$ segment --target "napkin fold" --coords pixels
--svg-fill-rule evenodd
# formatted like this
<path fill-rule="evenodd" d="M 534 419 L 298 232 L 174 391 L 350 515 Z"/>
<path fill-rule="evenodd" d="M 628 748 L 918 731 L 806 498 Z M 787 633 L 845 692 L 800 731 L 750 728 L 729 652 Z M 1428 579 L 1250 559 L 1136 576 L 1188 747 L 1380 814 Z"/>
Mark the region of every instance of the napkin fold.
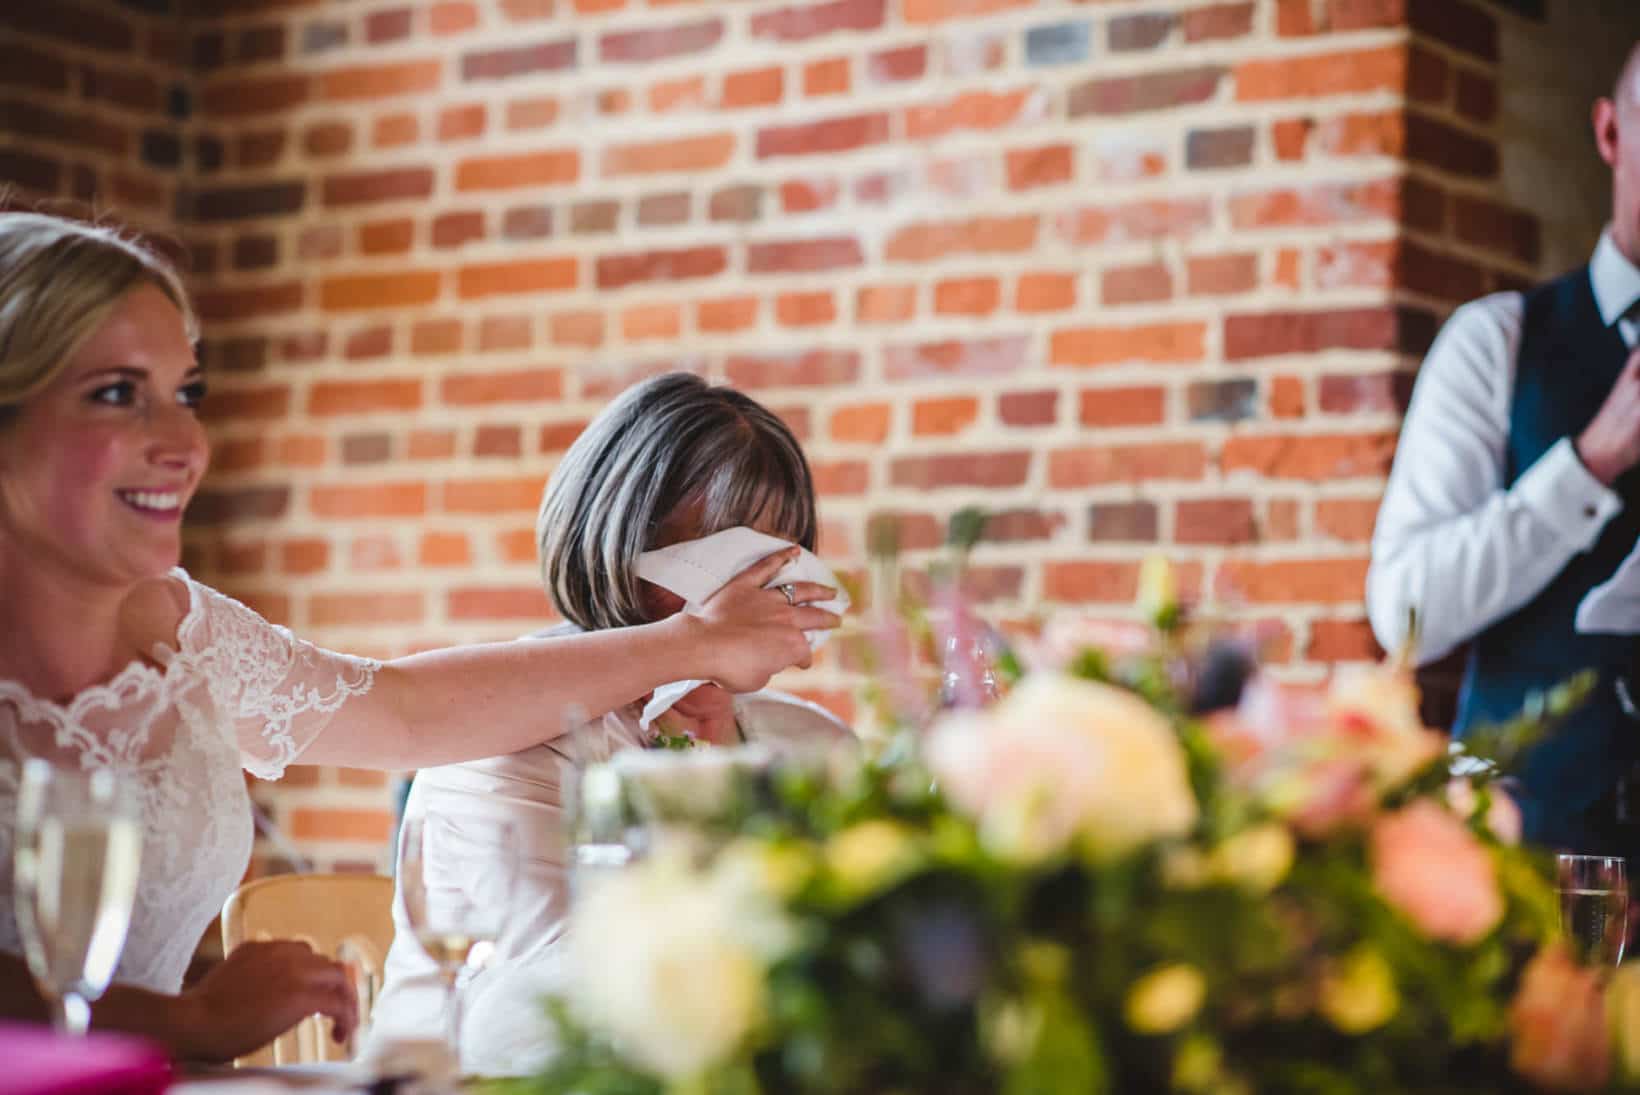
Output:
<path fill-rule="evenodd" d="M 683 542 L 640 554 L 635 568 L 638 576 L 672 592 L 685 600 L 685 611 L 698 612 L 702 605 L 731 579 L 763 557 L 792 546 L 790 542 L 744 527 L 736 527 L 696 540 Z M 814 582 L 838 589 L 837 597 L 817 605 L 842 616 L 851 602 L 831 570 L 808 549 L 801 549 L 799 556 L 781 570 L 765 588 L 774 588 L 789 582 Z M 640 726 L 647 730 L 655 720 L 686 695 L 707 681 L 685 680 L 658 687 L 640 715 Z M 812 650 L 817 650 L 829 637 L 830 631 L 806 632 Z"/>

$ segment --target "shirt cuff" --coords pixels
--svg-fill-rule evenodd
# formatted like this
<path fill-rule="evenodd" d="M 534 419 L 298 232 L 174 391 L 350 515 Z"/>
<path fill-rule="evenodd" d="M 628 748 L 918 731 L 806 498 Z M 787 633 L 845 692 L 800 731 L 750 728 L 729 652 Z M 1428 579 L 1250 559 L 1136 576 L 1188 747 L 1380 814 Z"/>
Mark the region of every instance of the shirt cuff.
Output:
<path fill-rule="evenodd" d="M 1565 541 L 1585 551 L 1593 545 L 1607 522 L 1623 508 L 1620 497 L 1591 474 L 1578 457 L 1571 438 L 1563 438 L 1542 455 L 1516 482 L 1513 491 L 1532 512 L 1536 514 Z"/>

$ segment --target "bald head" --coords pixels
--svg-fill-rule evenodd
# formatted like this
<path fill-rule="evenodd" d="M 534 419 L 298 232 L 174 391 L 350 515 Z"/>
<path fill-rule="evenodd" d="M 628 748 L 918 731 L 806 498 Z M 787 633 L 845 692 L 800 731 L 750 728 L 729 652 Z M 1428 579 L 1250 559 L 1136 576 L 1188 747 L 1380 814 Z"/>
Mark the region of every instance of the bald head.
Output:
<path fill-rule="evenodd" d="M 1640 41 L 1631 48 L 1615 83 L 1611 97 L 1620 109 L 1629 110 L 1640 108 Z"/>

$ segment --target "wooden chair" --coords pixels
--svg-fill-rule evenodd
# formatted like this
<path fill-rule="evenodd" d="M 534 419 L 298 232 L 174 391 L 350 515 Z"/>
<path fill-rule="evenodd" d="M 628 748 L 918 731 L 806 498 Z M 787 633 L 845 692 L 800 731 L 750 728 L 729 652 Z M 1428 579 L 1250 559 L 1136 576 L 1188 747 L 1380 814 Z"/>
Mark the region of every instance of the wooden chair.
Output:
<path fill-rule="evenodd" d="M 315 951 L 352 964 L 360 1009 L 359 1035 L 366 1031 L 373 999 L 381 986 L 385 959 L 393 937 L 392 905 L 395 882 L 384 876 L 352 874 L 290 874 L 259 879 L 242 885 L 225 903 L 222 918 L 223 951 L 230 954 L 241 942 L 291 938 L 307 942 Z M 307 1063 L 351 1058 L 353 1046 L 336 1044 L 329 1038 L 329 1021 L 311 1016 L 255 1053 L 236 1059 L 235 1066 Z"/>

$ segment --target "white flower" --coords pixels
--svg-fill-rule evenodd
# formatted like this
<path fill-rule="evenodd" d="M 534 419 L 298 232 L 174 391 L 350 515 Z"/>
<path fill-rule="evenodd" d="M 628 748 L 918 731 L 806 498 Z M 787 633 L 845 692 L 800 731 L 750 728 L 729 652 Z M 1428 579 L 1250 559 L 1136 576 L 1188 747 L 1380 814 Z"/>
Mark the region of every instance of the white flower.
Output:
<path fill-rule="evenodd" d="M 1164 718 L 1132 693 L 1110 686 L 1051 675 L 1032 676 L 987 712 L 950 717 L 935 730 L 926 749 L 929 766 L 952 802 L 976 818 L 987 843 L 996 854 L 1015 861 L 1034 862 L 1080 848 L 1096 858 L 1113 858 L 1155 839 L 1184 835 L 1195 823 L 1198 807 L 1188 780 L 1185 757 L 1172 728 Z"/>
<path fill-rule="evenodd" d="M 731 1055 L 759 1023 L 764 1012 L 766 968 L 792 945 L 794 932 L 754 871 L 747 871 L 743 860 L 731 859 L 706 871 L 692 869 L 684 858 L 660 854 L 598 879 L 574 904 L 569 931 L 572 1004 L 590 1026 L 612 1038 L 634 1061 L 668 1079 L 687 1079 Z"/>

